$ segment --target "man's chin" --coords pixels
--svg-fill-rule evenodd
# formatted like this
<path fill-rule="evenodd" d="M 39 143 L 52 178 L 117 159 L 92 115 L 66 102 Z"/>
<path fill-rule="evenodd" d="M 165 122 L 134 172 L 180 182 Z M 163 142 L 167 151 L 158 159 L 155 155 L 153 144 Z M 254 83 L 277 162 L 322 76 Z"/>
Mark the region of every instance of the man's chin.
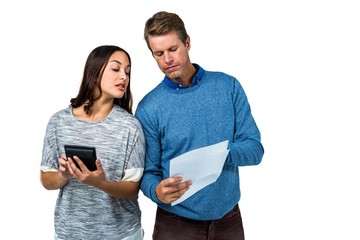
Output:
<path fill-rule="evenodd" d="M 166 74 L 169 79 L 174 79 L 175 80 L 180 76 L 175 72 L 171 72 L 173 73 L 168 73 Z"/>

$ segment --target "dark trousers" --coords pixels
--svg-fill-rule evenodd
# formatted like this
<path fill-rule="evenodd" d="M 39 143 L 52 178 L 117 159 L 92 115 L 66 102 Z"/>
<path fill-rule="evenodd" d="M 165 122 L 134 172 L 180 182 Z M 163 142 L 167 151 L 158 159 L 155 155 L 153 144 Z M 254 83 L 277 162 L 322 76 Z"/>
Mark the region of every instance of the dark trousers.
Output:
<path fill-rule="evenodd" d="M 154 229 L 153 236 L 152 234 L 153 240 L 245 240 L 244 232 L 240 210 L 238 205 L 237 205 L 221 219 L 215 220 L 203 221 L 193 220 L 175 215 L 164 210 L 158 207 L 157 209 Z"/>

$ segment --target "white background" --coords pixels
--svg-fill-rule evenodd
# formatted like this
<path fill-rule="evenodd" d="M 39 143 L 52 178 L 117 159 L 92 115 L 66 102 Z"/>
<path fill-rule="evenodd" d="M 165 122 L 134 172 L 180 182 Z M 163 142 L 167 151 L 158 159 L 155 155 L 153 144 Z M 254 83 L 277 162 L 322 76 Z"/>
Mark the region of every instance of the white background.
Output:
<path fill-rule="evenodd" d="M 0 48 L 1 172 L 0 176 L 1 192 L 0 216 L 1 224 L 0 239 L 28 239 L 47 240 L 53 238 L 53 214 L 57 191 L 46 191 L 39 182 L 39 175 L 43 138 L 48 119 L 56 111 L 68 106 L 70 98 L 76 96 L 86 58 L 92 49 L 102 44 L 114 44 L 125 48 L 132 56 L 132 89 L 136 103 L 163 78 L 143 39 L 144 22 L 158 10 L 174 11 L 180 15 L 185 22 L 192 44 L 190 54 L 192 62 L 198 63 L 207 70 L 220 70 L 236 76 L 242 84 L 248 96 L 254 116 L 261 131 L 265 152 L 263 162 L 258 166 L 240 168 L 242 196 L 240 203 L 247 240 L 275 239 L 280 240 L 315 239 L 360 239 L 359 227 L 360 217 L 359 131 L 360 29 L 360 9 L 355 0 L 249 1 L 171 1 L 163 0 L 99 1 L 87 0 L 69 1 L 12 0 L 0 2 Z M 139 201 L 141 205 L 146 240 L 151 238 L 156 205 L 140 193 Z"/>

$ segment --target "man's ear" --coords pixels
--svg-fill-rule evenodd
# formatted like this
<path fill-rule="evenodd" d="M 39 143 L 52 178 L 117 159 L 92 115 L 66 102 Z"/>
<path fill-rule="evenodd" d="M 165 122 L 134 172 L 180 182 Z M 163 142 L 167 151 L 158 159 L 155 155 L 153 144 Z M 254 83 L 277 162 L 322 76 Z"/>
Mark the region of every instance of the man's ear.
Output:
<path fill-rule="evenodd" d="M 185 43 L 185 47 L 188 48 L 189 51 L 191 45 L 190 44 L 190 36 L 187 36 Z"/>

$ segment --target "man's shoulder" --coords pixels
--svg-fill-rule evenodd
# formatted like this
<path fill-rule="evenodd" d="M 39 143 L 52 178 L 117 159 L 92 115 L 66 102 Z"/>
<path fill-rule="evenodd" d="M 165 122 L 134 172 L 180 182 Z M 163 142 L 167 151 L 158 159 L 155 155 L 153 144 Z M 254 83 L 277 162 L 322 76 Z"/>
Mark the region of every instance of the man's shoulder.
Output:
<path fill-rule="evenodd" d="M 158 100 L 162 98 L 163 94 L 165 89 L 163 84 L 162 82 L 160 83 L 146 94 L 145 93 L 144 97 L 140 100 L 138 105 L 150 104 L 154 102 L 158 102 Z"/>
<path fill-rule="evenodd" d="M 240 82 L 235 77 L 227 73 L 220 71 L 205 71 L 203 75 L 202 81 L 208 85 L 211 85 L 215 84 L 218 86 L 231 87 L 238 82 Z"/>
<path fill-rule="evenodd" d="M 235 77 L 225 72 L 221 71 L 204 71 L 204 77 L 209 77 L 213 78 L 214 77 L 218 77 L 230 79 L 234 79 Z"/>

